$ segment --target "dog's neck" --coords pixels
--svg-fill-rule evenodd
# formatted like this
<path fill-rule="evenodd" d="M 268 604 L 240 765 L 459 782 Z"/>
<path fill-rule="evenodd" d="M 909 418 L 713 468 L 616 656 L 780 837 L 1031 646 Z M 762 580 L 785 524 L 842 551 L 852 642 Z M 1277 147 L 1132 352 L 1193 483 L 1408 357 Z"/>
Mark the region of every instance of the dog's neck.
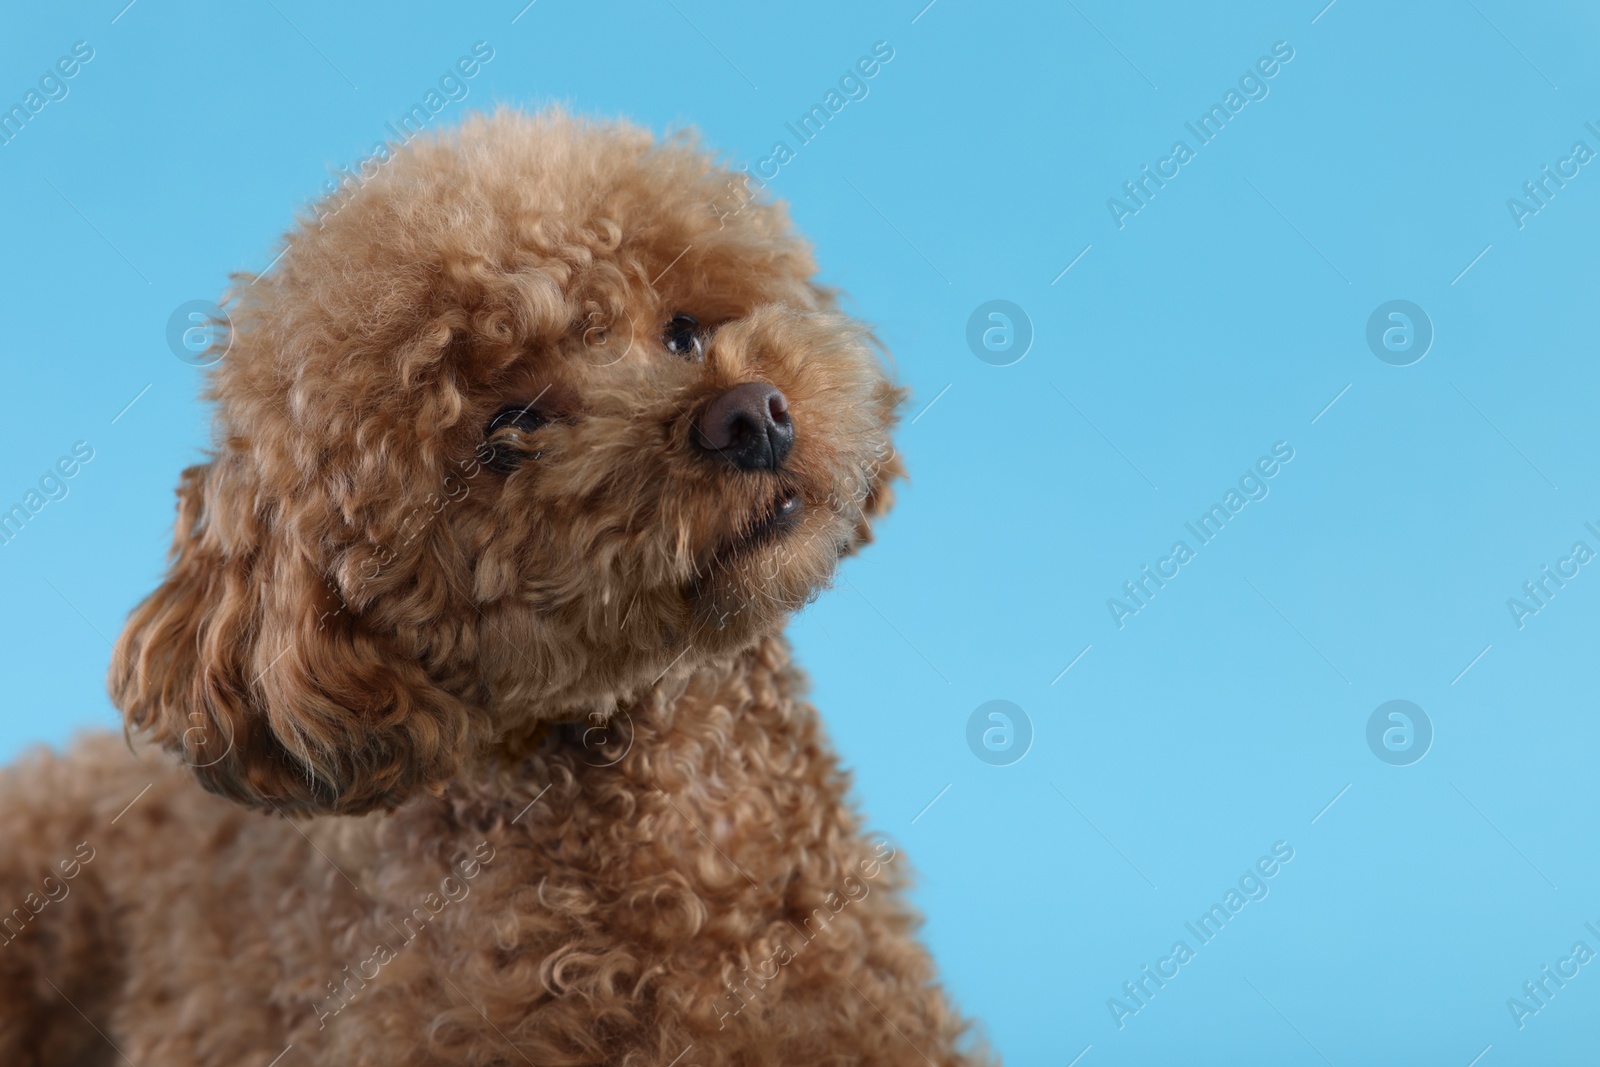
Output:
<path fill-rule="evenodd" d="M 546 714 L 498 738 L 484 768 L 484 777 L 497 778 L 509 772 L 515 777 L 533 756 L 571 748 L 581 761 L 592 766 L 608 766 L 625 756 L 639 724 L 649 722 L 654 730 L 671 721 L 678 704 L 694 702 L 722 689 L 730 679 L 747 676 L 752 668 L 784 678 L 791 654 L 786 639 L 780 634 L 759 639 L 741 650 L 711 656 L 695 663 L 675 664 L 640 693 L 602 707 L 579 707 Z"/>

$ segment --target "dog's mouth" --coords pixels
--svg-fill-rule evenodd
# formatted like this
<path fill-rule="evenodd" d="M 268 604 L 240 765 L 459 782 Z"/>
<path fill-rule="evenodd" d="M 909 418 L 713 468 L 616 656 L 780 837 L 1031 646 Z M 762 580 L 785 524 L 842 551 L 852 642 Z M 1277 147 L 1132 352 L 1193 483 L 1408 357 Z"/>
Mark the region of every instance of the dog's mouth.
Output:
<path fill-rule="evenodd" d="M 768 510 L 746 534 L 744 540 L 759 543 L 780 536 L 797 524 L 804 511 L 804 505 L 801 495 L 797 492 L 784 492 L 776 498 Z"/>
<path fill-rule="evenodd" d="M 763 505 L 752 507 L 711 553 L 701 557 L 694 576 L 681 590 L 705 630 L 702 643 L 714 632 L 738 636 L 800 608 L 822 589 L 850 544 L 848 519 L 820 500 L 814 490 L 785 479 Z"/>
<path fill-rule="evenodd" d="M 798 525 L 805 511 L 803 499 L 799 491 L 781 490 L 753 521 L 727 541 L 715 554 L 717 562 L 723 562 L 734 556 L 774 542 Z"/>
<path fill-rule="evenodd" d="M 802 491 L 789 487 L 781 487 L 768 502 L 741 522 L 703 557 L 699 576 L 691 588 L 701 587 L 706 579 L 737 565 L 747 557 L 778 542 L 802 523 L 807 510 Z"/>

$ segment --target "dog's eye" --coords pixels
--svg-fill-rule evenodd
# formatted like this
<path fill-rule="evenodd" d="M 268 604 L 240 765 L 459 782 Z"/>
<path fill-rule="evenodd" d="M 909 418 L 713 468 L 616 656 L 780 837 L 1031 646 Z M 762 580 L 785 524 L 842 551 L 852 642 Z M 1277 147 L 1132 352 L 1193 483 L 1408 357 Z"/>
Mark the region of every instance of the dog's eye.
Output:
<path fill-rule="evenodd" d="M 662 336 L 662 342 L 668 351 L 688 360 L 699 361 L 703 356 L 703 334 L 699 323 L 694 317 L 684 314 L 677 314 L 667 323 Z"/>
<path fill-rule="evenodd" d="M 547 418 L 529 405 L 505 408 L 494 416 L 485 430 L 485 440 L 481 449 L 484 465 L 500 473 L 510 473 L 524 461 L 538 459 L 541 453 L 532 441 L 533 434 L 548 422 Z"/>

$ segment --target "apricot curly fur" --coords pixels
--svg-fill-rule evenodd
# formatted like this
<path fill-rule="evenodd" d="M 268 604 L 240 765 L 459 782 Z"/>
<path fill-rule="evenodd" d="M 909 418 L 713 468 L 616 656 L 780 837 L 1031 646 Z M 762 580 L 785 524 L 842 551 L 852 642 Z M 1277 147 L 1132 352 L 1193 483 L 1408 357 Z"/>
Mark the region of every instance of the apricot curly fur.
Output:
<path fill-rule="evenodd" d="M 217 427 L 209 460 L 184 471 L 168 576 L 128 619 L 108 679 L 131 741 L 86 735 L 64 755 L 34 753 L 0 774 L 0 1059 L 6 1065 L 544 1065 L 969 1064 L 989 1061 L 942 993 L 903 896 L 908 863 L 887 841 L 866 835 L 780 632 L 788 616 L 828 584 L 840 558 L 867 542 L 902 470 L 889 438 L 899 401 L 869 330 L 842 313 L 783 211 L 683 136 L 660 141 L 631 126 L 504 111 L 398 148 L 359 189 L 342 189 L 299 221 L 271 273 L 235 278 L 223 351 L 208 383 Z M 778 469 L 741 470 L 696 444 L 695 422 L 711 398 L 750 380 L 781 389 L 796 433 Z M 686 313 L 703 325 L 700 354 L 668 351 L 661 325 Z"/>

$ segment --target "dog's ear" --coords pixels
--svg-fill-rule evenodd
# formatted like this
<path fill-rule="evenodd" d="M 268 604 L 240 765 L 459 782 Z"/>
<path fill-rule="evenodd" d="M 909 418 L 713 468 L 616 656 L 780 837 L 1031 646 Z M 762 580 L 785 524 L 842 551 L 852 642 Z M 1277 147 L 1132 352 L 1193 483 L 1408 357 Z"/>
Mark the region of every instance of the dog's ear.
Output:
<path fill-rule="evenodd" d="M 272 513 L 262 514 L 253 478 L 236 455 L 185 470 L 179 490 L 179 513 L 169 572 L 158 589 L 134 610 L 114 652 L 108 685 L 130 731 L 144 732 L 184 759 L 207 789 L 248 805 L 283 810 L 354 813 L 395 805 L 420 788 L 438 789 L 455 773 L 466 753 L 471 710 L 435 683 L 415 657 L 402 655 L 342 606 L 303 539 L 293 538 Z"/>

